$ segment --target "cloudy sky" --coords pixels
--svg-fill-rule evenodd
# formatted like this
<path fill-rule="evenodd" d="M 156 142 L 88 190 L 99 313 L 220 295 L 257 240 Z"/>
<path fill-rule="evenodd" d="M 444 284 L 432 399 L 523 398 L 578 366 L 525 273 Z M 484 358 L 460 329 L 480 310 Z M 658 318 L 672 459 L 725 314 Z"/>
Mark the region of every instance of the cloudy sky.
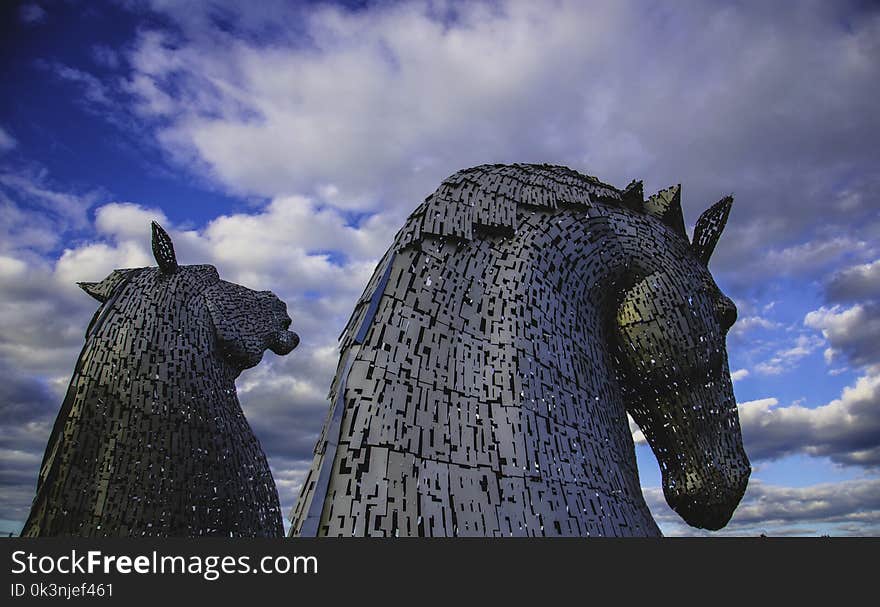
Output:
<path fill-rule="evenodd" d="M 586 2 L 367 2 L 325 3 L 141 0 L 3 3 L 0 38 L 0 430 L 0 531 L 17 531 L 27 515 L 42 453 L 96 303 L 73 283 L 102 279 L 111 269 L 150 265 L 148 221 L 156 218 L 172 233 L 181 263 L 213 263 L 224 278 L 253 288 L 273 290 L 288 303 L 303 344 L 287 358 L 270 355 L 236 382 L 243 407 L 271 462 L 285 514 L 294 503 L 327 409 L 325 398 L 337 362 L 336 339 L 374 266 L 408 213 L 448 175 L 476 163 L 546 162 L 566 165 L 621 187 L 634 178 L 644 179 L 647 193 L 681 182 L 688 228 L 705 207 L 731 192 L 737 199 L 710 268 L 741 313 L 727 342 L 745 441 L 754 469 L 748 493 L 724 534 L 880 535 L 880 169 L 876 147 L 880 132 L 880 12 L 868 2 Z M 657 463 L 646 444 L 637 445 L 644 495 L 667 535 L 695 534 L 663 502 Z"/>

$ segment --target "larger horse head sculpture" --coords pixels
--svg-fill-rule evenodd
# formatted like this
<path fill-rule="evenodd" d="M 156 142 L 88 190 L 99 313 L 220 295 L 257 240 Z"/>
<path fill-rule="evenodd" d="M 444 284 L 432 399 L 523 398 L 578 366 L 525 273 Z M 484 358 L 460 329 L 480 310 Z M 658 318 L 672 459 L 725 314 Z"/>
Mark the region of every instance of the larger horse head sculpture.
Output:
<path fill-rule="evenodd" d="M 49 440 L 39 476 L 36 496 L 22 536 L 277 536 L 283 534 L 277 492 L 264 454 L 243 413 L 237 399 L 234 380 L 243 370 L 259 363 L 266 348 L 285 355 L 299 344 L 284 303 L 269 291 L 257 292 L 220 279 L 213 265 L 179 266 L 170 237 L 157 223 L 152 224 L 152 247 L 158 267 L 116 270 L 100 282 L 79 285 L 101 304 L 86 332 L 86 341 Z"/>
<path fill-rule="evenodd" d="M 616 311 L 618 378 L 628 411 L 641 428 L 660 465 L 665 497 L 670 506 L 693 526 L 716 530 L 726 525 L 744 493 L 751 468 L 743 448 L 736 405 L 725 348 L 725 336 L 737 317 L 735 304 L 720 291 L 708 270 L 708 262 L 729 215 L 733 197 L 727 196 L 707 210 L 697 221 L 692 245 L 688 246 L 679 199 L 679 187 L 660 192 L 645 205 L 646 212 L 667 223 L 678 238 L 667 243 L 672 251 L 653 259 L 638 258 L 630 287 L 623 290 Z M 652 255 L 650 244 L 646 243 L 646 255 Z"/>
<path fill-rule="evenodd" d="M 621 190 L 566 168 L 544 165 L 485 165 L 455 173 L 414 211 L 377 268 L 342 335 L 340 364 L 331 390 L 329 415 L 315 450 L 315 459 L 291 518 L 293 535 L 656 535 L 660 533 L 642 496 L 627 413 L 640 425 L 660 464 L 667 501 L 689 524 L 715 530 L 726 524 L 743 494 L 751 468 L 743 448 L 725 349 L 725 335 L 736 317 L 735 306 L 718 290 L 707 265 L 731 208 L 729 196 L 710 208 L 698 221 L 692 243 L 686 236 L 677 185 L 644 200 L 639 181 Z"/>

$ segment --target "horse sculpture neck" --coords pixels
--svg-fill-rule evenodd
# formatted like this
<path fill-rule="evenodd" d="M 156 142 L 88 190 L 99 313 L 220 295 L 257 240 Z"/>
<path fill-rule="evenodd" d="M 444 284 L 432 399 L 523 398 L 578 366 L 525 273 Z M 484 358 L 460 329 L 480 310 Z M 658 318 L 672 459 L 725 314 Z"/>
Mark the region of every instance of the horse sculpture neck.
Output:
<path fill-rule="evenodd" d="M 647 251 L 638 244 L 638 235 L 657 241 L 674 240 L 663 223 L 630 211 L 620 191 L 560 167 L 480 167 L 454 175 L 411 216 L 376 271 L 343 334 L 339 372 L 331 390 L 331 412 L 316 450 L 315 461 L 292 517 L 294 535 L 655 535 L 660 534 L 642 497 L 623 395 L 616 380 L 612 329 L 616 307 L 625 288 L 651 270 Z M 557 189 L 540 184 L 536 176 L 550 180 Z"/>

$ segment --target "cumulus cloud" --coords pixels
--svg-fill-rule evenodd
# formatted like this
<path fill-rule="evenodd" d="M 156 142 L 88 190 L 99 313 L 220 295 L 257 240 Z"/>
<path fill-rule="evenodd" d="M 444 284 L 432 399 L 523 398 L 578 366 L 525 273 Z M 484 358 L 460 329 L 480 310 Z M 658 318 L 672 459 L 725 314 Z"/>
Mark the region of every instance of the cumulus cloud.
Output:
<path fill-rule="evenodd" d="M 818 535 L 863 536 L 880 534 L 880 479 L 860 479 L 833 483 L 826 483 L 802 487 L 787 487 L 751 480 L 741 503 L 726 528 L 713 534 L 740 536 Z M 662 530 L 668 535 L 708 535 L 707 532 L 689 527 L 666 505 L 661 488 L 645 488 L 643 493 Z"/>
<path fill-rule="evenodd" d="M 19 9 L 19 18 L 22 23 L 29 24 L 34 24 L 39 23 L 45 20 L 47 15 L 46 11 L 39 5 L 35 3 L 25 3 Z"/>
<path fill-rule="evenodd" d="M 54 185 L 44 170 L 31 171 L 15 170 L 0 167 L 0 220 L 0 251 L 32 249 L 39 253 L 45 253 L 57 247 L 63 235 L 71 231 L 87 228 L 89 224 L 88 211 L 99 199 L 99 191 L 76 193 L 61 190 Z"/>
<path fill-rule="evenodd" d="M 750 375 L 749 369 L 739 369 L 731 372 L 731 377 L 732 381 L 736 382 L 746 378 Z"/>
<path fill-rule="evenodd" d="M 796 403 L 780 407 L 777 398 L 765 398 L 739 404 L 739 416 L 746 450 L 753 462 L 776 459 L 796 453 L 818 456 L 826 456 L 836 463 L 874 468 L 880 464 L 880 373 L 873 372 L 861 377 L 852 385 L 844 388 L 840 397 L 822 406 L 809 408 Z"/>
<path fill-rule="evenodd" d="M 880 300 L 880 258 L 871 262 L 848 267 L 836 273 L 830 278 L 825 287 L 827 299 L 837 302 L 850 302 L 865 299 Z"/>
<path fill-rule="evenodd" d="M 880 122 L 870 103 L 878 91 L 877 36 L 880 14 L 843 3 L 782 7 L 758 3 L 653 8 L 647 14 L 642 3 L 602 2 L 585 11 L 578 2 L 557 2 L 552 9 L 533 3 L 391 3 L 354 11 L 328 5 L 306 10 L 271 3 L 252 10 L 224 2 L 152 5 L 179 26 L 179 33 L 143 31 L 129 59 L 133 68 L 127 87 L 143 118 L 161 125 L 158 139 L 171 155 L 232 191 L 273 197 L 336 188 L 338 206 L 411 208 L 445 176 L 464 166 L 486 162 L 531 161 L 564 163 L 622 185 L 635 176 L 646 178 L 649 190 L 682 181 L 689 221 L 724 192 L 738 194 L 728 237 L 722 240 L 712 266 L 733 271 L 769 242 L 793 241 L 842 194 L 837 184 L 845 184 L 849 219 L 870 213 L 869 194 L 877 185 L 868 143 L 880 132 Z M 832 236 L 776 250 L 743 274 L 809 270 L 867 242 L 863 236 Z"/>
<path fill-rule="evenodd" d="M 70 281 L 58 280 L 51 265 L 32 265 L 15 257 L 4 255 L 0 257 L 0 329 L 0 360 L 26 373 L 50 376 L 70 372 L 63 367 L 71 366 L 90 315 L 93 311 L 92 301 Z"/>
<path fill-rule="evenodd" d="M 738 337 L 756 328 L 771 330 L 780 327 L 780 323 L 770 320 L 770 319 L 755 315 L 756 316 L 747 316 L 737 320 L 731 329 L 731 333 Z"/>
<path fill-rule="evenodd" d="M 167 223 L 167 218 L 162 210 L 154 208 L 148 208 L 132 203 L 110 203 L 95 210 L 95 226 L 99 232 L 128 239 L 137 239 L 144 236 L 148 232 L 147 228 L 153 220 L 162 224 Z"/>
<path fill-rule="evenodd" d="M 18 142 L 4 129 L 0 126 L 0 153 L 9 151 L 15 148 Z"/>
<path fill-rule="evenodd" d="M 828 308 L 824 307 L 808 313 L 804 319 L 804 325 L 819 330 L 830 345 L 825 352 L 826 361 L 831 362 L 841 353 L 854 365 L 863 366 L 880 362 L 880 302 L 866 302 L 845 308 L 838 305 Z"/>
<path fill-rule="evenodd" d="M 780 274 L 815 273 L 825 269 L 842 258 L 861 254 L 870 255 L 876 252 L 867 241 L 846 236 L 840 236 L 828 239 L 816 239 L 794 246 L 769 251 L 763 258 L 762 263 L 771 267 Z"/>

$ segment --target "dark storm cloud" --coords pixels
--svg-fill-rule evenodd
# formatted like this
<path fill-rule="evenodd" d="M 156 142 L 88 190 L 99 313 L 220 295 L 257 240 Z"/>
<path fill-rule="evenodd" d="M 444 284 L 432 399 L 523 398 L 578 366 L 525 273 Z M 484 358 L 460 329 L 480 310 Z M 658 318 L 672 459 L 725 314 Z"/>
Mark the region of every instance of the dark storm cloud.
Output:
<path fill-rule="evenodd" d="M 251 389 L 240 391 L 240 398 L 244 410 L 267 455 L 289 458 L 300 460 L 311 459 L 313 449 L 327 414 L 329 403 L 322 393 L 326 393 L 328 386 L 321 385 L 322 391 L 318 392 L 310 386 L 305 390 L 297 390 L 296 382 L 279 372 L 265 377 Z"/>
<path fill-rule="evenodd" d="M 0 376 L 3 380 L 0 384 L 0 463 L 0 519 L 22 520 L 27 513 L 35 488 L 37 475 L 44 448 L 60 403 L 57 396 L 41 378 L 28 376 L 0 361 Z"/>
<path fill-rule="evenodd" d="M 43 378 L 24 375 L 10 366 L 6 361 L 0 361 L 0 375 L 3 379 L 0 383 L 0 423 L 6 424 L 18 421 L 25 423 L 42 419 L 57 408 L 57 396 L 47 385 Z"/>

